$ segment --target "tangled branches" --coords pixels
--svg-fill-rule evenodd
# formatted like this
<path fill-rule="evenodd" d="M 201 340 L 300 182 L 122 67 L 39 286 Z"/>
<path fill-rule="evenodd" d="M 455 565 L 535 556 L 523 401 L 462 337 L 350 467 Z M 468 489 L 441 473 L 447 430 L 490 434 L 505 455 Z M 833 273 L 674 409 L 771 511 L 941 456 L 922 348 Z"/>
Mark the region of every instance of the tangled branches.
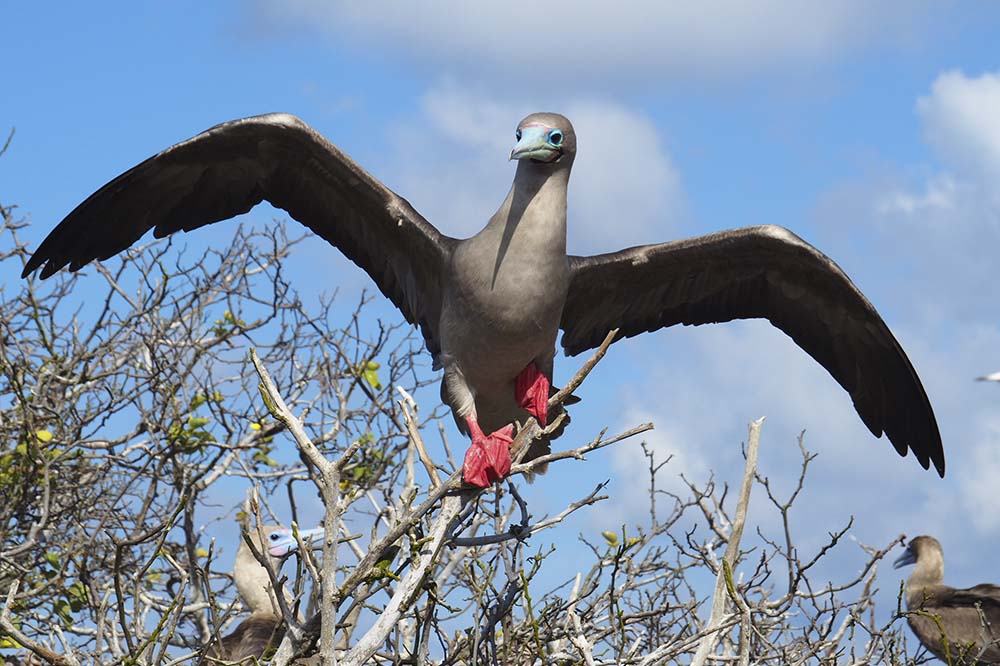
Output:
<path fill-rule="evenodd" d="M 896 540 L 857 551 L 859 573 L 835 582 L 815 579 L 817 563 L 844 544 L 850 521 L 815 552 L 805 556 L 795 542 L 789 521 L 813 457 L 804 450 L 797 490 L 781 499 L 754 462 L 760 426 L 748 439 L 746 471 L 736 503 L 714 479 L 688 481 L 683 493 L 667 493 L 660 486 L 671 465 L 648 452 L 649 520 L 576 542 L 556 529 L 566 517 L 608 499 L 603 487 L 581 489 L 552 516 L 535 516 L 519 475 L 638 439 L 649 423 L 615 435 L 578 438 L 570 427 L 551 455 L 514 466 L 511 479 L 482 492 L 463 487 L 436 409 L 423 416 L 424 386 L 432 382 L 420 344 L 407 330 L 372 320 L 363 301 L 346 313 L 330 298 L 305 306 L 282 270 L 297 242 L 280 225 L 261 231 L 240 231 L 228 247 L 193 257 L 162 240 L 128 253 L 124 259 L 45 283 L 7 279 L 0 300 L 0 605 L 0 652 L 9 663 L 175 664 L 200 662 L 209 646 L 240 620 L 229 562 L 218 556 L 212 534 L 237 535 L 236 526 L 219 529 L 248 487 L 259 489 L 260 502 L 251 505 L 249 522 L 296 516 L 298 505 L 319 500 L 326 536 L 322 553 L 305 552 L 287 583 L 292 602 L 281 609 L 284 631 L 264 658 L 277 665 L 312 658 L 331 664 L 432 664 L 908 663 L 899 612 L 874 609 L 877 567 Z M 18 274 L 27 254 L 11 209 L 4 209 L 0 275 Z M 780 526 L 775 535 L 746 522 L 750 499 L 767 505 Z M 517 434 L 515 454 L 541 431 L 532 421 Z M 606 346 L 566 389 L 580 385 Z M 284 495 L 288 509 L 272 507 Z"/>

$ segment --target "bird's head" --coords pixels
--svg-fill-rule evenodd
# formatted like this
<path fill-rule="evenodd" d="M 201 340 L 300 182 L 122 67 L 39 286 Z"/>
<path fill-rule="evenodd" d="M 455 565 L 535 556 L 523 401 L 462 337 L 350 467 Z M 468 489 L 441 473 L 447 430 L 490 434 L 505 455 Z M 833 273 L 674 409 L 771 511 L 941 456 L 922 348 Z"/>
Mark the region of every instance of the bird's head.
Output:
<path fill-rule="evenodd" d="M 298 543 L 291 529 L 285 528 L 273 528 L 265 531 L 266 547 L 269 556 L 282 559 L 298 549 Z M 308 546 L 318 542 L 324 535 L 324 529 L 320 527 L 306 530 L 299 530 L 298 534 L 302 542 Z"/>
<path fill-rule="evenodd" d="M 561 115 L 553 113 L 534 113 L 523 119 L 518 125 L 515 135 L 517 142 L 509 155 L 512 160 L 529 160 L 534 163 L 547 164 L 570 164 L 576 153 L 576 136 L 572 125 L 568 119 Z"/>
<path fill-rule="evenodd" d="M 291 529 L 275 526 L 265 526 L 260 530 L 250 526 L 246 533 L 246 538 L 242 539 L 236 555 L 233 571 L 235 582 L 241 597 L 253 613 L 271 612 L 277 603 L 267 571 L 256 558 L 246 539 L 267 558 L 269 566 L 276 572 L 280 569 L 283 559 L 298 549 L 298 542 Z M 311 545 L 324 534 L 323 528 L 307 530 L 299 530 L 298 535 L 304 545 Z"/>
<path fill-rule="evenodd" d="M 927 556 L 933 553 L 939 560 L 942 549 L 940 544 L 934 537 L 923 535 L 911 539 L 903 554 L 893 562 L 893 568 L 897 569 L 907 566 L 916 564 L 923 556 Z"/>

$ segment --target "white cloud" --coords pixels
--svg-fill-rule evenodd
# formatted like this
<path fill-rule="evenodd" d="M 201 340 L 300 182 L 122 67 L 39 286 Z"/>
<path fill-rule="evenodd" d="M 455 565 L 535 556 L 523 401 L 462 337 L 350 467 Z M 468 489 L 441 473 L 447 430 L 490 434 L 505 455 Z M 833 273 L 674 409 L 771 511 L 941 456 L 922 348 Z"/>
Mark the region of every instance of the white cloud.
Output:
<path fill-rule="evenodd" d="M 889 173 L 868 173 L 829 192 L 817 211 L 834 256 L 853 230 L 864 229 L 864 244 L 844 249 L 838 254 L 856 259 L 864 253 L 893 267 L 895 280 L 879 280 L 891 290 L 887 302 L 909 309 L 915 328 L 939 327 L 938 322 L 977 322 L 995 310 L 995 304 L 983 300 L 984 290 L 993 291 L 997 277 L 997 249 L 1000 245 L 1000 150 L 1000 72 L 971 78 L 960 72 L 947 72 L 937 77 L 928 94 L 916 102 L 925 137 L 946 166 L 927 175 L 925 166 L 914 179 L 914 166 L 896 168 Z"/>
<path fill-rule="evenodd" d="M 935 408 L 944 443 L 948 469 L 945 480 L 926 478 L 896 502 L 881 502 L 880 520 L 909 534 L 932 533 L 946 543 L 963 544 L 970 553 L 974 544 L 993 539 L 1000 533 L 1000 506 L 994 501 L 996 480 L 1000 474 L 1000 396 L 992 386 L 972 379 L 1000 363 L 1000 330 L 996 315 L 996 253 L 1000 243 L 1000 199 L 995 192 L 1000 172 L 1000 72 L 971 77 L 959 72 L 947 72 L 936 78 L 928 94 L 916 102 L 925 137 L 947 167 L 915 180 L 910 173 L 914 167 L 897 168 L 893 174 L 865 174 L 827 196 L 818 213 L 827 230 L 831 255 L 852 257 L 859 282 L 874 284 L 884 311 L 892 311 L 890 322 L 915 364 Z M 861 244 L 849 245 L 853 239 L 864 238 Z"/>
<path fill-rule="evenodd" d="M 512 75 L 538 87 L 558 85 L 565 80 L 603 77 L 645 84 L 647 74 L 691 76 L 750 73 L 767 66 L 794 67 L 807 62 L 824 61 L 869 45 L 899 44 L 921 32 L 938 3 L 930 1 L 873 3 L 860 0 L 821 3 L 790 0 L 667 2 L 651 0 L 613 5 L 555 0 L 544 3 L 522 0 L 500 3 L 488 3 L 448 0 L 432 3 L 394 3 L 389 10 L 381 3 L 316 0 L 258 0 L 267 23 L 281 22 L 325 30 L 340 43 L 351 43 L 376 53 L 402 46 L 419 62 L 439 62 L 453 71 L 486 66 L 499 75 Z M 538 68 L 539 60 L 547 65 L 543 71 Z"/>
<path fill-rule="evenodd" d="M 656 474 L 657 489 L 685 496 L 689 494 L 680 477 L 700 483 L 707 477 L 710 468 L 696 446 L 692 446 L 694 433 L 688 427 L 691 421 L 668 418 L 662 411 L 650 409 L 649 403 L 627 407 L 621 414 L 621 421 L 615 431 L 622 431 L 642 423 L 654 422 L 654 430 L 645 432 L 629 442 L 613 447 L 609 454 L 612 477 L 618 481 L 613 488 L 614 502 L 597 506 L 591 519 L 594 524 L 614 527 L 639 522 L 649 513 L 649 461 L 639 443 L 644 442 L 653 459 L 654 466 L 666 463 Z M 664 498 L 658 498 L 662 508 Z"/>
<path fill-rule="evenodd" d="M 515 166 L 507 160 L 517 122 L 531 111 L 558 110 L 572 120 L 578 136 L 578 153 L 571 178 L 569 209 L 569 251 L 585 253 L 612 251 L 630 245 L 663 241 L 674 237 L 685 208 L 679 176 L 653 122 L 643 114 L 619 104 L 589 99 L 567 101 L 553 108 L 543 100 L 511 102 L 480 92 L 443 84 L 423 95 L 421 115 L 394 128 L 390 142 L 395 146 L 383 169 L 386 179 L 434 224 L 450 235 L 468 236 L 478 231 L 497 208 L 509 189 Z"/>
<path fill-rule="evenodd" d="M 970 77 L 959 71 L 950 71 L 939 76 L 933 84 L 930 95 L 920 99 L 916 105 L 929 141 L 960 175 L 990 185 L 993 190 L 1000 179 L 1000 73 L 985 73 L 978 77 Z"/>
<path fill-rule="evenodd" d="M 888 216 L 895 214 L 912 215 L 922 213 L 943 212 L 947 213 L 952 212 L 957 208 L 962 186 L 947 173 L 928 180 L 924 192 L 916 194 L 904 191 L 892 191 L 884 194 L 881 199 L 875 203 L 876 212 L 881 215 Z"/>
<path fill-rule="evenodd" d="M 966 514 L 978 531 L 984 534 L 1000 534 L 1000 509 L 997 505 L 997 479 L 1000 479 L 1000 456 L 997 451 L 1000 446 L 1000 412 L 994 409 L 993 413 L 979 415 L 973 430 L 976 441 L 971 451 L 965 451 L 968 462 L 963 461 L 960 468 L 964 482 L 960 485 L 959 508 L 961 513 Z"/>

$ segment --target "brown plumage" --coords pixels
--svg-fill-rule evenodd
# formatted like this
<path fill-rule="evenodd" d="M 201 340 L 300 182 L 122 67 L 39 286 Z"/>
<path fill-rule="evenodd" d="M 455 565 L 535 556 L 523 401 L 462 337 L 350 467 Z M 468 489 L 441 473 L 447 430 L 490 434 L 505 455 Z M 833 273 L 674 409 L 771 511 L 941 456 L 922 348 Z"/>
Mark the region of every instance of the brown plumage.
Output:
<path fill-rule="evenodd" d="M 1000 585 L 982 584 L 967 589 L 956 589 L 943 584 L 944 568 L 942 547 L 934 537 L 923 535 L 910 540 L 905 553 L 894 562 L 895 569 L 912 564 L 914 569 L 906 584 L 907 621 L 922 644 L 938 658 L 955 666 L 975 666 L 1000 663 Z"/>

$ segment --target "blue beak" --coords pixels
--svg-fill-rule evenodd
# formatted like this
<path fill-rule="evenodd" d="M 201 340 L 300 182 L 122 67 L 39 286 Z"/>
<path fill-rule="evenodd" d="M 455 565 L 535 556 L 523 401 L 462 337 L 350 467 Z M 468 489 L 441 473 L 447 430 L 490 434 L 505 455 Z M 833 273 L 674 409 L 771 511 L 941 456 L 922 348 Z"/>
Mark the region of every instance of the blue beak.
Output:
<path fill-rule="evenodd" d="M 298 550 L 298 544 L 291 530 L 287 529 L 282 529 L 272 533 L 271 538 L 268 544 L 268 552 L 271 556 L 280 558 L 286 556 L 292 552 Z M 310 546 L 322 540 L 325 532 L 323 527 L 304 530 L 299 530 L 298 534 L 303 543 Z"/>
<path fill-rule="evenodd" d="M 559 147 L 552 145 L 548 139 L 551 129 L 543 126 L 528 126 L 521 129 L 521 137 L 510 153 L 509 160 L 532 159 L 541 162 L 551 162 L 561 157 L 562 153 Z"/>
<path fill-rule="evenodd" d="M 903 554 L 893 562 L 893 568 L 898 569 L 916 563 L 916 556 L 908 546 Z"/>

